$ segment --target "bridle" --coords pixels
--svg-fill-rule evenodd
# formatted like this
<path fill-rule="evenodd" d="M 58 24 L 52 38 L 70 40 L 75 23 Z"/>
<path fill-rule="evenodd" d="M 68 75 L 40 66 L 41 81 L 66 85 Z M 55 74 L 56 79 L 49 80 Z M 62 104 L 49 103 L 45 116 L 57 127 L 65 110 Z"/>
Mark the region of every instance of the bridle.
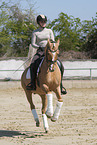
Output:
<path fill-rule="evenodd" d="M 52 53 L 56 53 L 57 49 L 56 50 L 52 50 L 48 47 L 47 46 L 46 55 L 46 62 L 51 64 L 49 66 L 49 71 L 52 72 L 56 69 L 54 67 L 52 70 L 52 65 L 55 65 L 56 61 L 57 63 L 57 59 L 55 60 L 49 60 L 47 54 L 48 50 Z"/>

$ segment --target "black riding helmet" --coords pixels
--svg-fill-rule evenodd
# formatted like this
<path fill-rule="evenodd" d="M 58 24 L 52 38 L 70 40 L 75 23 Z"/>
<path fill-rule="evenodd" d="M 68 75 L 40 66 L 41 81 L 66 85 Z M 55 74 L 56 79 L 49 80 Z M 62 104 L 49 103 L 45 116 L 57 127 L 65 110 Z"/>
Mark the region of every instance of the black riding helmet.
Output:
<path fill-rule="evenodd" d="M 38 15 L 37 18 L 37 24 L 41 25 L 39 24 L 40 20 L 41 22 L 45 22 L 46 24 L 47 20 L 47 17 L 44 15 Z"/>

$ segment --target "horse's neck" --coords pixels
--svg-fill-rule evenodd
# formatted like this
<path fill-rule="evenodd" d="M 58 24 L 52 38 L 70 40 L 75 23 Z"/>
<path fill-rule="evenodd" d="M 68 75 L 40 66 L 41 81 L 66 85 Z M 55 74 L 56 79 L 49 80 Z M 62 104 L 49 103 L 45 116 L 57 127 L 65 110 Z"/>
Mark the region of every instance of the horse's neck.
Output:
<path fill-rule="evenodd" d="M 48 62 L 47 64 L 46 59 L 45 57 L 42 67 L 45 71 L 46 70 L 49 68 Z"/>

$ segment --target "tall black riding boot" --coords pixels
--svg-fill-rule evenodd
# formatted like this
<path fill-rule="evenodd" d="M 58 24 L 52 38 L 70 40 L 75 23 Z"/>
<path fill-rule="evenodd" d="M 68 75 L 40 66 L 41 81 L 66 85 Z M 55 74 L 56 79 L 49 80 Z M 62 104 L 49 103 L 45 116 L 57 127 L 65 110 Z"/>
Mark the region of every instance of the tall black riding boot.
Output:
<path fill-rule="evenodd" d="M 31 82 L 26 86 L 27 90 L 36 90 L 36 76 L 35 67 L 35 63 L 32 63 L 30 66 L 30 70 Z"/>
<path fill-rule="evenodd" d="M 67 94 L 67 92 L 65 88 L 63 87 L 62 82 L 63 75 L 64 71 L 64 67 L 61 61 L 60 60 L 59 58 L 57 61 L 57 63 L 60 69 L 61 73 L 61 81 L 60 86 L 61 90 L 61 94 Z"/>

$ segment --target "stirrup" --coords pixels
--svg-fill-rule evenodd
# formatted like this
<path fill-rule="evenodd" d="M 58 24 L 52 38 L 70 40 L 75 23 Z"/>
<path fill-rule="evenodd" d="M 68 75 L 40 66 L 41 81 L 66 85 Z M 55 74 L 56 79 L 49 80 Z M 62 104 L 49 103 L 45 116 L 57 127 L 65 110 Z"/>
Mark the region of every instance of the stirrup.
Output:
<path fill-rule="evenodd" d="M 61 94 L 65 94 L 63 95 L 67 94 L 67 93 L 66 89 L 62 86 L 61 90 Z"/>
<path fill-rule="evenodd" d="M 27 90 L 36 90 L 36 86 L 34 85 L 30 82 L 26 87 Z"/>

